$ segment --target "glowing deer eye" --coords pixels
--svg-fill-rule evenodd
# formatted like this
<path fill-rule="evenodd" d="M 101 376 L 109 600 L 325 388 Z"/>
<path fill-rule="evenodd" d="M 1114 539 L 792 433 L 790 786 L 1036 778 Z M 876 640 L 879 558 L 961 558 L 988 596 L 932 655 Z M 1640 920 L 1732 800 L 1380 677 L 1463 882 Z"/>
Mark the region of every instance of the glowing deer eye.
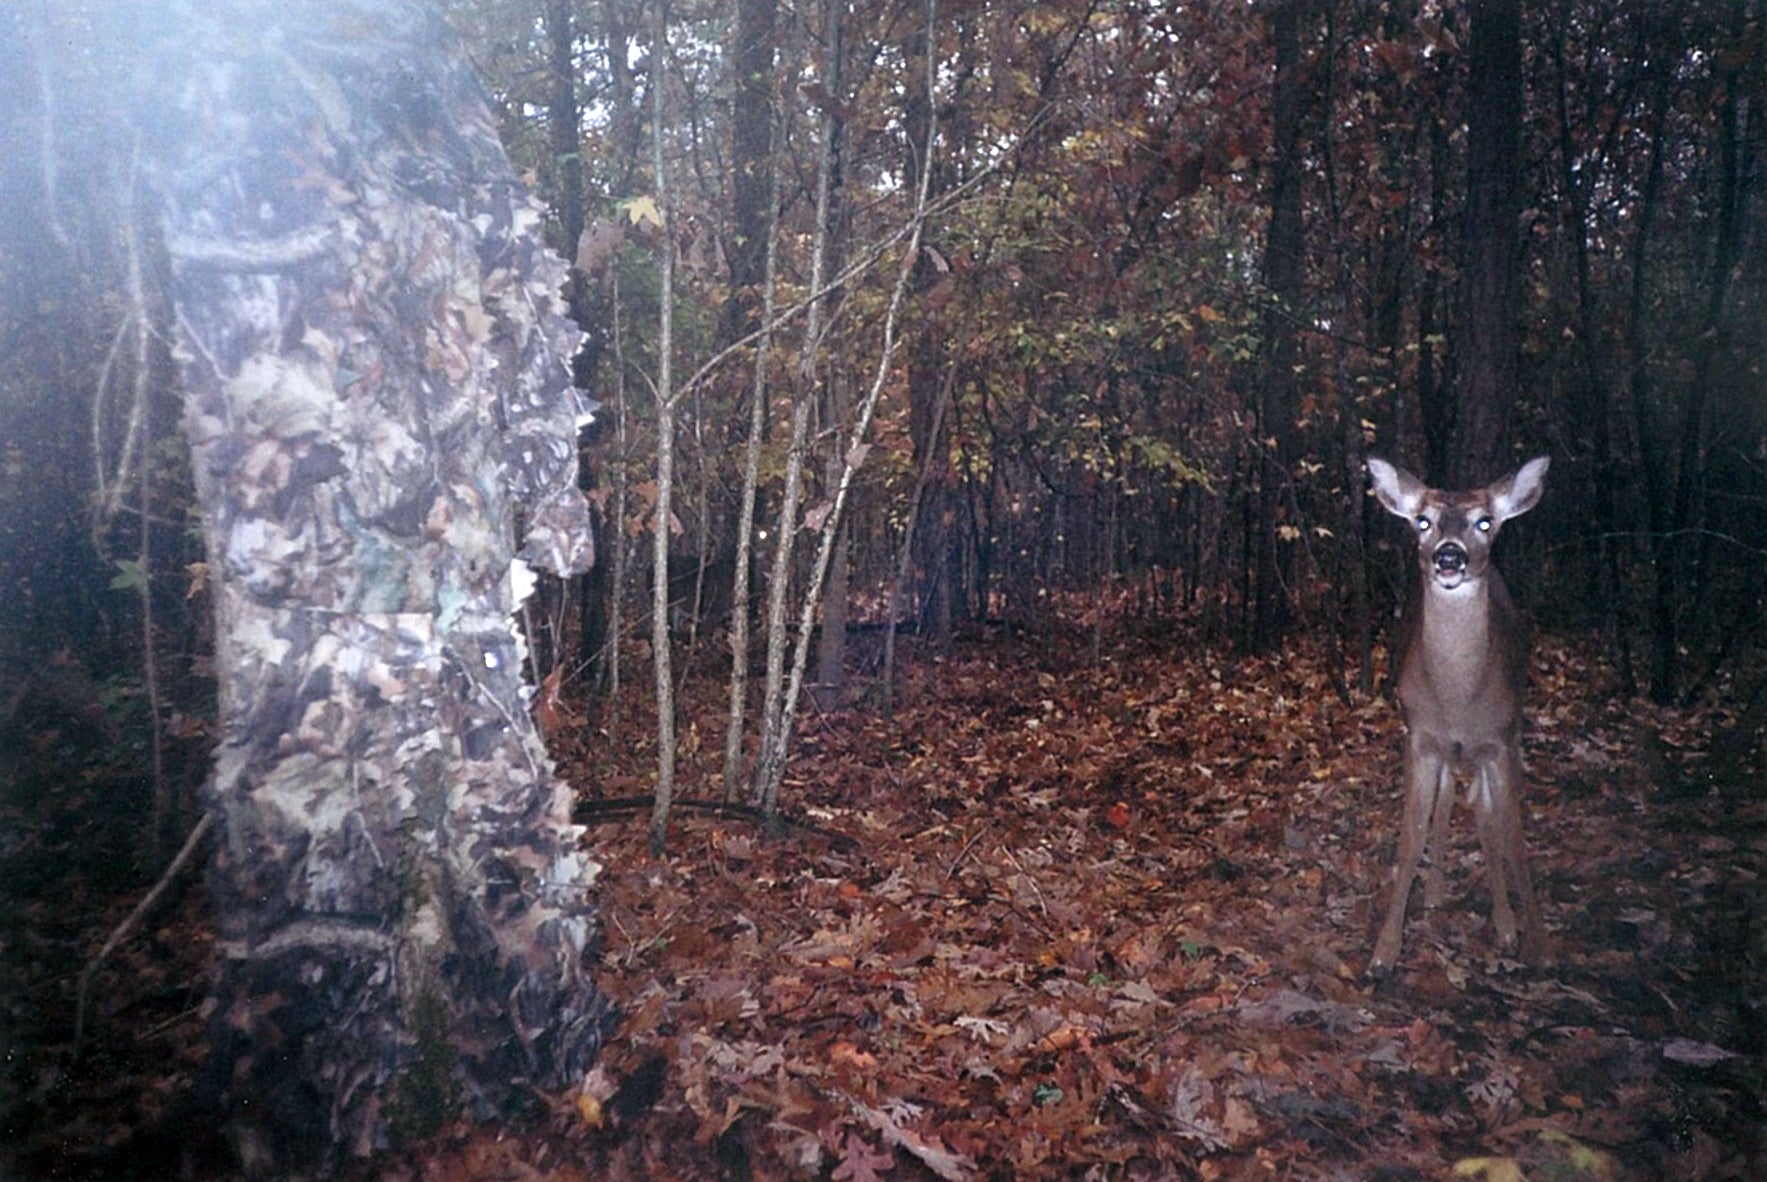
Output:
<path fill-rule="evenodd" d="M 1476 523 L 1476 528 L 1483 533 L 1488 533 L 1493 529 L 1494 525 L 1492 518 L 1488 516 L 1481 516 Z"/>
<path fill-rule="evenodd" d="M 1432 523 L 1429 517 L 1420 515 L 1415 520 L 1416 528 L 1421 532 L 1426 532 L 1432 528 Z"/>

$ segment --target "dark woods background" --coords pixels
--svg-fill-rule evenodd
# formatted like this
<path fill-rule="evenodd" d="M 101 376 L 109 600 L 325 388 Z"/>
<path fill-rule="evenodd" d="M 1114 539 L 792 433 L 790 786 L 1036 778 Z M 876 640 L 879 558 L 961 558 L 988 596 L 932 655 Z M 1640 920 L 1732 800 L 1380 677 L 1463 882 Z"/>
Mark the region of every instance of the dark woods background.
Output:
<path fill-rule="evenodd" d="M 1405 565 L 1364 491 L 1363 458 L 1377 451 L 1440 481 L 1480 482 L 1540 451 L 1554 457 L 1545 504 L 1511 535 L 1511 581 L 1542 624 L 1598 646 L 1615 695 L 1760 701 L 1762 527 L 1767 514 L 1767 234 L 1763 234 L 1763 10 L 1758 0 L 1681 3 L 1044 4 L 1028 8 L 945 1 L 936 8 L 936 102 L 924 91 L 927 8 L 918 0 L 645 4 L 644 0 L 457 0 L 449 12 L 500 111 L 508 150 L 554 212 L 548 235 L 574 265 L 568 299 L 589 335 L 576 369 L 604 409 L 584 448 L 585 479 L 600 519 L 600 566 L 531 613 L 536 676 L 601 703 L 616 687 L 611 630 L 631 638 L 647 627 L 663 213 L 673 244 L 674 481 L 669 597 L 691 669 L 727 659 L 709 642 L 727 611 L 769 256 L 778 309 L 804 299 L 819 232 L 835 285 L 814 341 L 799 317 L 776 327 L 766 353 L 755 571 L 764 576 L 793 400 L 809 400 L 808 505 L 826 500 L 839 436 L 876 369 L 894 265 L 863 265 L 906 222 L 924 169 L 932 207 L 825 613 L 820 686 L 852 676 L 847 625 L 882 625 L 903 544 L 911 576 L 898 615 L 932 643 L 1002 623 L 1062 644 L 1129 631 L 1267 651 L 1302 633 L 1330 641 L 1342 694 L 1369 693 Z M 130 62 L 110 52 L 108 18 L 48 4 L 9 14 L 0 59 L 6 167 L 0 170 L 0 642 L 8 796 L 34 799 L 60 744 L 98 740 L 131 753 L 117 815 L 146 816 L 157 858 L 193 808 L 208 701 L 206 600 L 164 322 L 161 255 L 131 219 L 132 147 L 93 116 Z M 832 192 L 819 231 L 816 176 L 825 149 Z"/>
<path fill-rule="evenodd" d="M 821 115 L 830 114 L 836 192 L 828 231 L 835 260 L 854 260 L 904 221 L 932 126 L 932 198 L 950 197 L 929 226 L 902 349 L 852 516 L 850 609 L 876 622 L 910 512 L 916 525 L 905 615 L 935 638 L 989 619 L 1034 629 L 1065 613 L 1101 627 L 1190 621 L 1204 641 L 1267 650 L 1301 627 L 1340 646 L 1346 682 L 1372 689 L 1372 646 L 1404 571 L 1364 493 L 1363 456 L 1390 454 L 1439 482 L 1481 483 L 1537 451 L 1555 458 L 1546 512 L 1517 531 L 1516 580 L 1544 625 L 1599 635 L 1618 693 L 1686 701 L 1734 669 L 1755 638 L 1764 467 L 1762 152 L 1763 30 L 1759 4 L 1198 5 L 939 6 L 939 109 L 924 101 L 920 3 L 798 8 L 747 2 L 669 11 L 669 58 L 653 68 L 646 10 L 608 5 L 455 6 L 506 117 L 507 141 L 558 210 L 561 245 L 582 239 L 575 297 L 593 339 L 583 361 L 609 411 L 588 462 L 603 505 L 630 489 L 603 553 L 646 528 L 656 246 L 630 201 L 654 190 L 642 123 L 659 76 L 670 119 L 666 195 L 678 227 L 677 373 L 690 373 L 759 321 L 773 154 L 779 154 L 776 240 L 781 304 L 805 291 Z M 750 384 L 742 351 L 683 396 L 676 600 L 688 598 L 699 565 L 726 582 Z M 841 286 L 815 359 L 815 441 L 831 443 L 876 360 L 887 272 Z M 795 323 L 776 334 L 761 517 L 777 497 Z M 581 121 L 581 152 L 563 152 L 558 128 Z"/>

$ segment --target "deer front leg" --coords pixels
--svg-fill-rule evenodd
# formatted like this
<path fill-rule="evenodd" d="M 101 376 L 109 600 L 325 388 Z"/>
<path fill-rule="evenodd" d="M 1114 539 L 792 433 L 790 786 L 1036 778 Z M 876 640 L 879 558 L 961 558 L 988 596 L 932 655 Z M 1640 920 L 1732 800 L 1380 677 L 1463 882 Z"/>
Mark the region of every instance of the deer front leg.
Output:
<path fill-rule="evenodd" d="M 1438 808 L 1438 797 L 1447 791 L 1445 783 L 1446 766 L 1440 753 L 1414 735 L 1408 734 L 1405 749 L 1404 810 L 1392 892 L 1369 966 L 1370 974 L 1383 974 L 1396 963 L 1401 946 L 1408 899 L 1422 860 L 1432 819 Z"/>
<path fill-rule="evenodd" d="M 1448 836 L 1455 795 L 1451 781 L 1452 768 L 1443 760 L 1438 773 L 1433 807 L 1431 811 L 1428 840 L 1424 854 L 1427 864 L 1425 872 L 1424 903 L 1426 909 L 1435 910 L 1445 899 L 1445 869 L 1448 859 Z"/>
<path fill-rule="evenodd" d="M 1527 962 L 1538 962 L 1544 951 L 1544 929 L 1537 898 L 1531 879 L 1522 832 L 1520 801 L 1522 770 L 1519 754 L 1511 745 L 1481 764 L 1474 783 L 1474 807 L 1492 895 L 1493 922 L 1501 945 L 1512 948 L 1518 940 L 1517 920 L 1510 899 L 1512 891 L 1521 907 L 1520 955 Z"/>

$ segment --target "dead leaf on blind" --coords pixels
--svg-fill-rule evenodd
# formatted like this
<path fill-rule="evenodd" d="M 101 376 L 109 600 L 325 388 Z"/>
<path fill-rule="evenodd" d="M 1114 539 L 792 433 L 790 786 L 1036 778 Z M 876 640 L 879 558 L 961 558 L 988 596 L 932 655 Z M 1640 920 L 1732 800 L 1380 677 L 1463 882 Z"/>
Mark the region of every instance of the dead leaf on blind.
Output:
<path fill-rule="evenodd" d="M 471 344 L 480 344 L 488 340 L 495 325 L 495 320 L 478 303 L 462 303 L 455 311 L 466 337 L 466 341 Z"/>
<path fill-rule="evenodd" d="M 618 225 L 608 220 L 597 218 L 586 224 L 578 240 L 575 263 L 578 268 L 592 275 L 602 271 L 611 257 L 625 241 L 624 234 Z"/>

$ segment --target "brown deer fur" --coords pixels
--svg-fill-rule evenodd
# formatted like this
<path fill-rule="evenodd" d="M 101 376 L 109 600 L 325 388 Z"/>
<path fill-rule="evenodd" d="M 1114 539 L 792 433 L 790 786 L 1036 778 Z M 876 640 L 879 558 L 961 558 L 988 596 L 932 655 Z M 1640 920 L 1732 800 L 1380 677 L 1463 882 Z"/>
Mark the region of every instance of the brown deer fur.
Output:
<path fill-rule="evenodd" d="M 1543 925 L 1524 849 L 1520 800 L 1524 779 L 1518 739 L 1527 662 L 1527 630 L 1490 555 L 1501 524 L 1538 504 L 1549 460 L 1541 456 L 1483 489 L 1457 493 L 1434 490 L 1412 475 L 1377 458 L 1367 461 L 1373 488 L 1384 507 L 1411 524 L 1420 568 L 1404 617 L 1398 693 L 1407 732 L 1404 753 L 1404 811 L 1393 888 L 1368 967 L 1376 975 L 1390 970 L 1399 956 L 1410 890 L 1427 857 L 1424 898 L 1427 907 L 1440 905 L 1455 772 L 1466 774 L 1492 897 L 1493 921 L 1501 944 L 1513 946 L 1519 933 L 1510 893 L 1520 902 L 1522 957 L 1535 961 L 1544 951 Z"/>

